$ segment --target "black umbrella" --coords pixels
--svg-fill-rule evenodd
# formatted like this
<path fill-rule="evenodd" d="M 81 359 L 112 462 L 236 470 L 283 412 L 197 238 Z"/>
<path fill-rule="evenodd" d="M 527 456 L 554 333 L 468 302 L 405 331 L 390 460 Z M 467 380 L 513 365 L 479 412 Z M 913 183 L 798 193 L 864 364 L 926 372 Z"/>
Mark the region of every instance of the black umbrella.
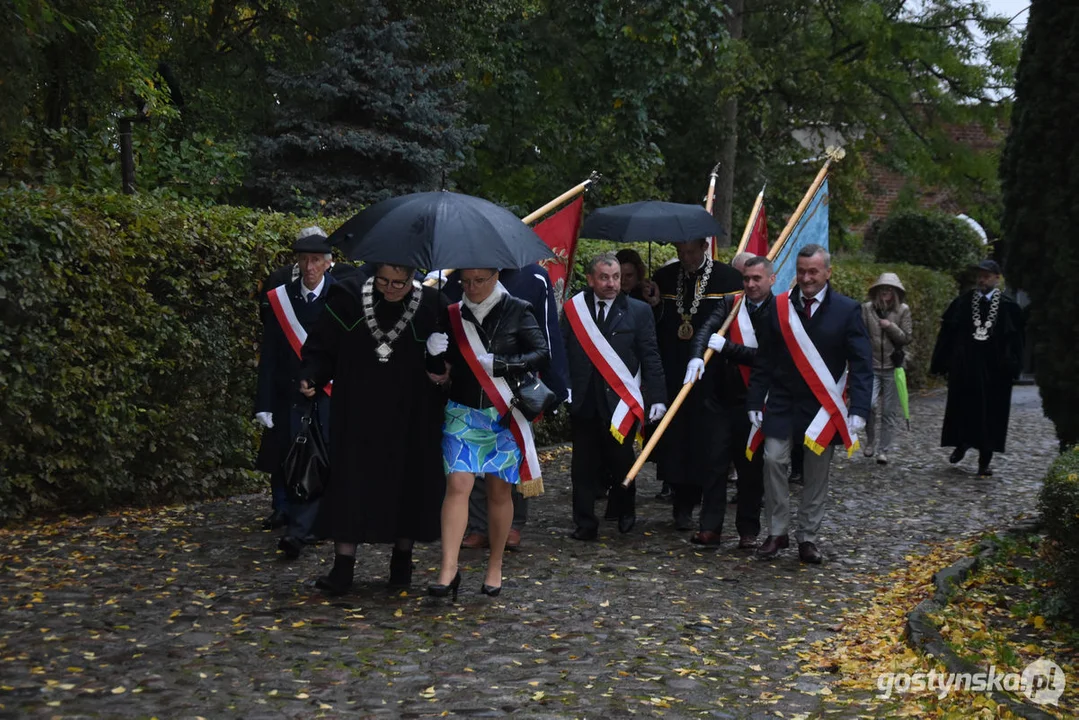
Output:
<path fill-rule="evenodd" d="M 352 259 L 431 269 L 454 268 L 518 268 L 554 255 L 541 238 L 512 213 L 493 203 L 476 197 L 444 191 L 411 194 L 389 199 L 363 210 L 336 230 L 328 239 Z"/>
<path fill-rule="evenodd" d="M 629 242 L 657 241 L 682 242 L 723 234 L 722 227 L 708 211 L 698 205 L 653 201 L 639 202 L 597 209 L 590 214 L 583 224 L 580 233 L 581 237 Z"/>

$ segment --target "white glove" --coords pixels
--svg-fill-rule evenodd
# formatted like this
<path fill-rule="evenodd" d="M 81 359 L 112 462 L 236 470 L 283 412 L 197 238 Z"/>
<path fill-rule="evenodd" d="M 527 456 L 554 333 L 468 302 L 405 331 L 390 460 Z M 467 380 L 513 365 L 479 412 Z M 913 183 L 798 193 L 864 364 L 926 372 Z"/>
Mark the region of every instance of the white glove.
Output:
<path fill-rule="evenodd" d="M 651 406 L 649 413 L 649 422 L 654 423 L 661 419 L 667 410 L 666 404 L 656 403 Z"/>
<path fill-rule="evenodd" d="M 860 432 L 862 430 L 866 427 L 866 422 L 864 418 L 856 415 L 851 415 L 849 418 L 849 424 L 850 430 L 854 433 Z"/>
<path fill-rule="evenodd" d="M 683 383 L 683 385 L 695 382 L 703 377 L 705 368 L 705 364 L 703 359 L 693 358 L 688 363 Z"/>
<path fill-rule="evenodd" d="M 486 353 L 478 356 L 478 361 L 482 368 L 489 374 L 493 374 L 493 369 L 494 357 L 492 353 Z"/>
<path fill-rule="evenodd" d="M 447 278 L 443 270 L 435 270 L 427 273 L 424 279 L 423 284 L 431 283 L 439 287 L 447 282 Z"/>
<path fill-rule="evenodd" d="M 272 429 L 274 426 L 272 412 L 260 412 L 255 415 L 255 420 L 268 429 Z"/>
<path fill-rule="evenodd" d="M 570 404 L 572 404 L 572 389 L 567 388 L 567 396 L 565 402 L 565 403 Z"/>
<path fill-rule="evenodd" d="M 763 419 L 763 415 L 762 411 L 749 411 L 748 416 L 751 423 L 755 427 L 760 427 L 762 423 Z"/>
<path fill-rule="evenodd" d="M 437 356 L 447 351 L 448 345 L 448 334 L 439 332 L 433 333 L 428 337 L 426 344 L 427 353 L 431 356 Z"/>
<path fill-rule="evenodd" d="M 707 347 L 716 352 L 721 352 L 726 343 L 726 339 L 724 336 L 717 334 L 712 334 L 709 339 Z"/>

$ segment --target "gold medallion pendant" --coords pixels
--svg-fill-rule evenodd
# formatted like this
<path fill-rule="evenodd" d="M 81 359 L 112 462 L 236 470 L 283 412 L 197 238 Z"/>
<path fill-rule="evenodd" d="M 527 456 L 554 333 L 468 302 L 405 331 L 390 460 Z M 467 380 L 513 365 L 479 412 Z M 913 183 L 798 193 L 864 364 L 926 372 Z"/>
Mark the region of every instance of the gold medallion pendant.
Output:
<path fill-rule="evenodd" d="M 691 340 L 694 334 L 694 329 L 691 323 L 691 316 L 687 315 L 683 315 L 683 320 L 678 329 L 677 336 L 682 340 Z"/>

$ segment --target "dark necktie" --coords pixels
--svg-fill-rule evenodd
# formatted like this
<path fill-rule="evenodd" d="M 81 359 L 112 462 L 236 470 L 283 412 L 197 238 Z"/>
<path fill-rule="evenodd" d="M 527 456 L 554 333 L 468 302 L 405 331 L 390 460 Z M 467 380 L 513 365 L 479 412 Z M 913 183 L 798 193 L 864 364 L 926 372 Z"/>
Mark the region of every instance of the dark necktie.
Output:
<path fill-rule="evenodd" d="M 597 307 L 598 307 L 597 314 L 597 324 L 603 324 L 605 317 L 605 302 L 599 301 Z"/>
<path fill-rule="evenodd" d="M 318 296 L 315 292 L 310 292 L 307 297 L 307 301 L 308 303 L 312 303 L 316 300 Z"/>
<path fill-rule="evenodd" d="M 804 308 L 807 318 L 811 318 L 812 314 L 812 307 L 816 300 L 815 298 L 805 298 L 803 302 L 804 302 Z"/>

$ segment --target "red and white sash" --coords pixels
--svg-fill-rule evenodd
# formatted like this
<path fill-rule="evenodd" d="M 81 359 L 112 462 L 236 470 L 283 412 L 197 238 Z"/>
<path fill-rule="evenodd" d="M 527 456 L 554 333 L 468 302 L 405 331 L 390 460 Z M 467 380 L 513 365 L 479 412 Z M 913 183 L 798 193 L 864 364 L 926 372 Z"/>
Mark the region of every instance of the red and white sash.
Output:
<path fill-rule="evenodd" d="M 461 304 L 459 302 L 448 306 L 451 330 L 461 353 L 472 372 L 501 416 L 506 416 L 513 398 L 513 394 L 504 378 L 495 377 L 487 372 L 480 364 L 478 356 L 487 352 L 473 323 L 464 321 L 461 312 Z M 541 469 L 530 425 L 518 409 L 514 408 L 510 416 L 510 429 L 522 455 L 520 474 L 522 483 L 541 479 Z"/>
<path fill-rule="evenodd" d="M 298 357 L 302 358 L 302 348 L 307 338 L 307 333 L 299 321 L 286 291 L 286 285 L 280 285 L 267 293 L 268 300 L 276 318 L 288 342 Z M 332 386 L 332 381 L 322 388 L 327 396 L 331 396 Z"/>
<path fill-rule="evenodd" d="M 575 336 L 593 365 L 597 368 L 604 380 L 621 399 L 613 412 L 610 429 L 612 434 L 622 444 L 636 422 L 644 424 L 643 396 L 640 389 L 641 379 L 640 369 L 634 376 L 603 335 L 588 308 L 583 291 L 570 299 L 564 306 L 565 316 Z"/>
<path fill-rule="evenodd" d="M 736 317 L 729 329 L 730 338 L 734 342 L 745 347 L 754 348 L 759 348 L 756 333 L 751 321 L 750 315 L 744 295 L 741 299 Z M 747 441 L 746 456 L 750 461 L 763 444 L 764 436 L 760 427 L 751 425 Z M 747 365 L 739 365 L 739 370 L 747 389 L 750 381 L 751 368 Z"/>
<path fill-rule="evenodd" d="M 806 430 L 805 444 L 819 456 L 834 438 L 837 431 L 840 435 L 849 457 L 859 446 L 857 436 L 850 431 L 847 409 L 843 394 L 847 378 L 846 368 L 838 382 L 834 380 L 830 371 L 806 332 L 788 291 L 776 297 L 778 319 L 782 336 L 796 366 L 817 400 L 822 406 Z"/>

